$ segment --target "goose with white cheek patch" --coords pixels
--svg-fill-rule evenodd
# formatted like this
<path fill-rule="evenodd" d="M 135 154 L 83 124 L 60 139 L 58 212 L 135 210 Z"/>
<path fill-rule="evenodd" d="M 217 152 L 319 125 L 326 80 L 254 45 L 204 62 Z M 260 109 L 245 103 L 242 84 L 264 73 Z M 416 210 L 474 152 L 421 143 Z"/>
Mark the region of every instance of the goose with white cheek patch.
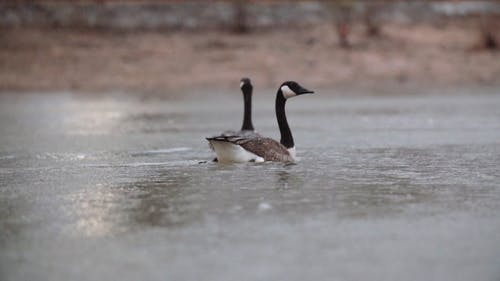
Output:
<path fill-rule="evenodd" d="M 248 137 L 243 135 L 239 136 L 229 136 L 223 135 L 207 138 L 217 155 L 218 161 L 222 163 L 245 162 L 262 162 L 266 161 L 285 162 L 295 162 L 296 158 L 294 140 L 286 118 L 285 109 L 286 101 L 290 98 L 304 94 L 312 94 L 314 92 L 304 88 L 294 81 L 287 81 L 280 86 L 277 92 L 275 106 L 276 116 L 281 136 L 280 142 L 269 138 L 259 136 Z"/>

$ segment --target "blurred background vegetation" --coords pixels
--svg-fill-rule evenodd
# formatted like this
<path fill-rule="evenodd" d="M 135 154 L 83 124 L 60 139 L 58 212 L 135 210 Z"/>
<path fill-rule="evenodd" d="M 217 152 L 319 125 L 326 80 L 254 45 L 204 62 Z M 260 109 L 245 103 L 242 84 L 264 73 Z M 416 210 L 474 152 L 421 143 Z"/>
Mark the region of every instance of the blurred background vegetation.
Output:
<path fill-rule="evenodd" d="M 484 85 L 500 85 L 500 58 L 497 51 L 499 47 L 500 1 L 461 1 L 331 0 L 327 1 L 231 0 L 192 1 L 126 0 L 85 0 L 75 1 L 53 0 L 34 0 L 28 1 L 11 0 L 0 3 L 0 91 L 44 91 L 63 90 L 100 92 L 112 91 L 162 93 L 194 90 L 207 87 L 216 89 L 232 88 L 240 76 L 249 76 L 264 87 L 271 87 L 283 80 L 296 79 L 323 87 L 355 87 L 359 86 L 389 88 L 404 86 L 415 87 L 424 83 L 431 86 Z"/>

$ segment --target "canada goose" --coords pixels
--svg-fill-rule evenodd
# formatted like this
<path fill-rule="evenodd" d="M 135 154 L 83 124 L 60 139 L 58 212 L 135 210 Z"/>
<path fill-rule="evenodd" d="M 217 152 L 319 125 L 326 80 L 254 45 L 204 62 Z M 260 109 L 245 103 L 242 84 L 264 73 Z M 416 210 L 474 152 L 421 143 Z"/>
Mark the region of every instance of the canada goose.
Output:
<path fill-rule="evenodd" d="M 240 131 L 236 131 L 230 130 L 225 131 L 217 137 L 223 136 L 232 137 L 238 136 L 255 137 L 261 136 L 254 131 L 252 120 L 252 98 L 253 86 L 249 78 L 244 77 L 240 81 L 240 88 L 243 94 L 244 104 L 244 110 L 243 121 L 242 126 Z M 213 144 L 209 142 L 209 146 L 211 150 L 214 150 Z M 212 160 L 215 162 L 219 161 L 217 157 Z"/>
<path fill-rule="evenodd" d="M 216 153 L 219 162 L 247 162 L 251 161 L 260 162 L 266 161 L 287 162 L 294 162 L 296 159 L 294 142 L 292 134 L 286 118 L 285 109 L 285 105 L 288 98 L 303 94 L 311 94 L 315 92 L 305 89 L 296 82 L 292 81 L 287 81 L 280 86 L 277 92 L 275 106 L 276 116 L 281 136 L 280 143 L 270 138 L 260 136 L 254 137 L 249 137 L 242 135 L 229 136 L 223 135 L 206 138 Z"/>
<path fill-rule="evenodd" d="M 240 81 L 240 88 L 243 94 L 244 104 L 244 110 L 243 121 L 242 126 L 240 131 L 233 131 L 231 130 L 225 131 L 220 135 L 229 136 L 238 136 L 245 135 L 249 136 L 258 135 L 255 133 L 252 121 L 252 98 L 253 86 L 249 78 L 242 78 Z"/>

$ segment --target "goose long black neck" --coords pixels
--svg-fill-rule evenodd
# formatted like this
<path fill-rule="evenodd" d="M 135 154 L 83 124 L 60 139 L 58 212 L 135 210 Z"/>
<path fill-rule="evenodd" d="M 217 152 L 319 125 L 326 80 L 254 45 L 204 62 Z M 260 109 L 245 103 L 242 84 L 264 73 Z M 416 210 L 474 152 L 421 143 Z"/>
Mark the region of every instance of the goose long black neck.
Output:
<path fill-rule="evenodd" d="M 280 143 L 286 147 L 286 148 L 290 148 L 294 147 L 294 142 L 292 134 L 286 118 L 285 109 L 286 100 L 283 95 L 281 89 L 277 93 L 275 106 L 276 116 L 278 122 L 279 128 L 281 134 L 281 138 Z"/>
<path fill-rule="evenodd" d="M 244 105 L 244 111 L 243 122 L 241 130 L 248 130 L 253 131 L 254 129 L 252 122 L 252 89 L 245 89 L 244 91 L 243 89 Z"/>

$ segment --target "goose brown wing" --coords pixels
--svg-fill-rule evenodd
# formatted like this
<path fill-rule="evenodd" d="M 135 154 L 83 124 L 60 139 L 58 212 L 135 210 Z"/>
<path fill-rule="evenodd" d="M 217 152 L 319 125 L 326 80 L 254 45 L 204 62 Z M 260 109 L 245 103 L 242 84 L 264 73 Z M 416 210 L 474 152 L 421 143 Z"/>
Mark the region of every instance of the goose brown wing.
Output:
<path fill-rule="evenodd" d="M 293 157 L 289 154 L 288 150 L 280 143 L 270 138 L 257 137 L 255 138 L 250 138 L 240 139 L 235 143 L 242 147 L 246 150 L 255 154 L 263 158 L 267 161 L 290 162 L 294 161 Z"/>
<path fill-rule="evenodd" d="M 262 137 L 258 133 L 254 131 L 246 130 L 234 131 L 228 130 L 226 131 L 225 131 L 219 135 L 207 138 L 206 139 L 210 141 L 211 140 L 225 141 L 228 142 L 236 143 L 237 140 L 241 140 L 243 138 L 253 138 Z M 214 150 L 213 146 L 209 141 L 209 149 Z"/>

